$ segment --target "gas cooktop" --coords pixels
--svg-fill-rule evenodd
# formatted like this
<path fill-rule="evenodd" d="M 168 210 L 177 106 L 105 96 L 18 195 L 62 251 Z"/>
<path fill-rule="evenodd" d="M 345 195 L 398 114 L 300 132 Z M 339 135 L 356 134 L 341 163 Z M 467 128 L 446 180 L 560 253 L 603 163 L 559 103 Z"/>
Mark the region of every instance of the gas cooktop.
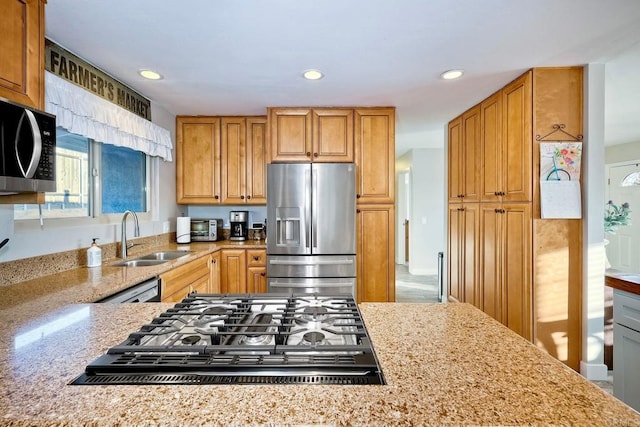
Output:
<path fill-rule="evenodd" d="M 126 340 L 86 366 L 85 372 L 73 381 L 73 385 L 139 384 L 386 384 L 356 302 L 350 295 L 284 294 L 192 294 L 129 336 Z"/>

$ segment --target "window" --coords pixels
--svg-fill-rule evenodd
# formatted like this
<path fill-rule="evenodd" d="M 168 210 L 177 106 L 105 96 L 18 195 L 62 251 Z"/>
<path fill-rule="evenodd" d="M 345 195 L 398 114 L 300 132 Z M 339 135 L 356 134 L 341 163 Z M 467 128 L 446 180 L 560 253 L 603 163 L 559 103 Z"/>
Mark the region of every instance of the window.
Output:
<path fill-rule="evenodd" d="M 14 219 L 18 220 L 39 218 L 41 209 L 43 218 L 79 218 L 121 213 L 128 209 L 139 213 L 147 211 L 148 201 L 148 159 L 144 153 L 123 147 L 98 143 L 85 137 L 70 133 L 61 128 L 57 128 L 56 165 L 57 192 L 45 193 L 45 203 L 41 206 L 30 204 L 20 204 L 14 206 Z"/>

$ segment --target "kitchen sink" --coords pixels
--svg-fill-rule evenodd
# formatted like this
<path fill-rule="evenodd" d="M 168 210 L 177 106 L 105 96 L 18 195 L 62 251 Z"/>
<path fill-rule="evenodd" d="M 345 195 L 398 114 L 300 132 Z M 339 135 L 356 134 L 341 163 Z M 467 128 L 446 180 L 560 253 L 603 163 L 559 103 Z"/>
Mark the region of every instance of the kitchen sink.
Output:
<path fill-rule="evenodd" d="M 186 256 L 192 253 L 192 251 L 187 251 L 181 250 L 183 251 L 164 251 L 156 252 L 143 256 L 136 258 L 138 260 L 162 260 L 166 261 L 176 259 L 181 257 Z"/>
<path fill-rule="evenodd" d="M 142 267 L 159 265 L 178 258 L 187 256 L 193 252 L 191 251 L 186 251 L 163 251 L 155 252 L 150 254 L 127 260 L 117 262 L 111 265 L 113 266 L 120 267 Z"/>
<path fill-rule="evenodd" d="M 129 267 L 140 267 L 160 265 L 169 261 L 169 259 L 132 259 L 130 260 L 126 260 L 114 263 L 112 266 Z"/>

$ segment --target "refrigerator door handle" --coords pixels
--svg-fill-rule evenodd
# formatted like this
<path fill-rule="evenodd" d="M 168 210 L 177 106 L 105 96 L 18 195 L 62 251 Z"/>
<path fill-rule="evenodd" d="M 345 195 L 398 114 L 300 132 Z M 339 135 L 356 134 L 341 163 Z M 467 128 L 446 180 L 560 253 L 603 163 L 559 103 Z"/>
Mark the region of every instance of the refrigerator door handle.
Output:
<path fill-rule="evenodd" d="M 312 241 L 313 249 L 317 250 L 318 245 L 317 238 L 318 238 L 317 233 L 318 215 L 320 210 L 318 204 L 318 193 L 317 195 L 318 187 L 318 174 L 317 169 L 314 169 L 314 174 L 312 177 L 312 207 L 311 205 L 312 213 Z"/>
<path fill-rule="evenodd" d="M 310 223 L 312 213 L 311 208 L 311 200 L 309 200 L 309 196 L 311 191 L 311 168 L 307 168 L 305 171 L 305 176 L 304 180 L 305 184 L 304 208 L 305 216 L 304 226 L 305 230 L 305 247 L 310 249 L 311 243 L 311 221 Z"/>
<path fill-rule="evenodd" d="M 315 260 L 311 261 L 295 260 L 279 260 L 270 260 L 268 264 L 275 265 L 351 265 L 355 263 L 352 259 L 338 260 L 333 260 L 319 261 Z"/>
<path fill-rule="evenodd" d="M 289 282 L 281 283 L 277 281 L 272 281 L 269 286 L 276 288 L 280 287 L 289 288 L 293 287 L 298 288 L 303 288 L 316 287 L 320 288 L 329 287 L 338 287 L 351 286 L 352 282 L 348 281 L 344 281 L 330 282 L 324 281 L 320 283 L 315 283 L 311 286 L 309 283 L 299 282 Z"/>

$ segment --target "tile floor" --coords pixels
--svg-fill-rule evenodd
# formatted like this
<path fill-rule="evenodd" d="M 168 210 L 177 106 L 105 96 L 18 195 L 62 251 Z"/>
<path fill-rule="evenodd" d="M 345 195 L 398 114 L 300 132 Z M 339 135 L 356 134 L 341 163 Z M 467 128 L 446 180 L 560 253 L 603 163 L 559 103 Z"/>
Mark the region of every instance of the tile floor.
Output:
<path fill-rule="evenodd" d="M 413 275 L 408 272 L 407 266 L 396 263 L 396 302 L 403 302 L 426 303 L 438 303 L 438 279 L 437 275 Z M 596 385 L 609 394 L 613 394 L 613 374 L 610 370 L 607 380 L 601 381 L 591 381 Z"/>

